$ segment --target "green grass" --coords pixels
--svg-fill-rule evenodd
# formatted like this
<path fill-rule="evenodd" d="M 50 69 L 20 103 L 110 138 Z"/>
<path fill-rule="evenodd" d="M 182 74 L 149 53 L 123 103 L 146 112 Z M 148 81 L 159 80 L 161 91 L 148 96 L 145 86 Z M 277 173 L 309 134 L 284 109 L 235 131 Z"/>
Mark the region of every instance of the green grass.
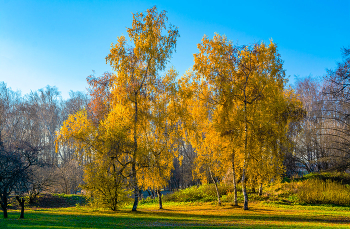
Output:
<path fill-rule="evenodd" d="M 312 173 L 304 175 L 301 179 L 303 180 L 307 180 L 316 179 L 325 181 L 329 180 L 340 183 L 346 185 L 346 184 L 350 185 L 350 174 L 343 172 L 322 172 L 320 173 Z"/>
<path fill-rule="evenodd" d="M 95 210 L 85 207 L 77 207 L 54 209 L 25 210 L 25 219 L 19 220 L 19 211 L 10 211 L 8 220 L 0 217 L 0 228 L 57 228 L 61 229 L 84 228 L 148 228 L 152 227 L 163 228 L 175 227 L 188 228 L 250 228 L 349 228 L 350 222 L 350 215 L 349 208 L 345 207 L 338 207 L 336 211 L 330 206 L 315 207 L 311 206 L 293 206 L 293 208 L 278 205 L 254 204 L 250 204 L 250 210 L 245 211 L 240 207 L 233 207 L 228 204 L 221 206 L 211 203 L 164 203 L 165 210 L 157 210 L 157 204 L 140 205 L 138 212 L 130 212 L 131 205 L 116 212 L 104 210 Z"/>
<path fill-rule="evenodd" d="M 349 228 L 350 222 L 350 206 L 344 195 L 350 196 L 349 188 L 345 181 L 344 175 L 338 174 L 342 182 L 335 179 L 320 179 L 318 175 L 314 175 L 302 179 L 270 185 L 266 185 L 262 196 L 249 192 L 250 203 L 248 212 L 242 209 L 243 198 L 242 193 L 238 192 L 239 207 L 231 206 L 233 194 L 230 185 L 221 184 L 219 187 L 222 198 L 223 206 L 217 206 L 215 190 L 213 185 L 194 186 L 163 197 L 163 210 L 158 210 L 158 199 L 148 198 L 140 201 L 138 211 L 130 212 L 132 202 L 128 202 L 115 212 L 107 210 L 93 208 L 89 205 L 83 206 L 79 203 L 86 204 L 86 200 L 83 196 L 71 195 L 58 195 L 46 196 L 42 206 L 48 207 L 51 202 L 64 199 L 61 208 L 41 208 L 25 209 L 25 219 L 19 220 L 19 210 L 10 210 L 8 220 L 0 216 L 0 228 L 60 228 L 64 229 L 83 228 L 148 228 L 152 227 L 163 228 L 175 227 L 186 228 L 291 228 Z M 308 198 L 330 197 L 329 201 L 302 201 L 301 194 L 306 193 Z M 340 199 L 344 202 L 336 202 Z M 75 207 L 65 207 L 63 206 L 77 206 Z M 327 174 L 322 176 L 329 177 Z"/>

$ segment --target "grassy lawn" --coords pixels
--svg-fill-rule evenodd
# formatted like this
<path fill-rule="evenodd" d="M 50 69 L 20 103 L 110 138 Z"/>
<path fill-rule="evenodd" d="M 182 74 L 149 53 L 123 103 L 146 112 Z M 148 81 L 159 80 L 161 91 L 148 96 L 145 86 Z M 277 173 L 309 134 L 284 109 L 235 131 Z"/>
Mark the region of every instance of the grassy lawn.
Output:
<path fill-rule="evenodd" d="M 156 227 L 160 228 L 179 227 L 186 228 L 190 227 L 195 228 L 201 227 L 212 228 L 214 227 L 219 228 L 349 228 L 350 222 L 350 214 L 349 207 L 311 206 L 292 206 L 251 204 L 249 211 L 243 211 L 241 207 L 233 207 L 228 204 L 220 207 L 210 203 L 198 203 L 194 204 L 188 203 L 173 204 L 165 203 L 165 210 L 158 210 L 156 204 L 141 205 L 138 212 L 131 212 L 129 207 L 116 212 L 110 211 L 93 210 L 89 208 L 82 207 L 78 208 L 73 207 L 67 208 L 26 210 L 25 215 L 25 219 L 19 220 L 19 211 L 9 211 L 9 219 L 3 219 L 3 216 L 0 217 L 0 228 L 99 228 L 143 228 Z"/>

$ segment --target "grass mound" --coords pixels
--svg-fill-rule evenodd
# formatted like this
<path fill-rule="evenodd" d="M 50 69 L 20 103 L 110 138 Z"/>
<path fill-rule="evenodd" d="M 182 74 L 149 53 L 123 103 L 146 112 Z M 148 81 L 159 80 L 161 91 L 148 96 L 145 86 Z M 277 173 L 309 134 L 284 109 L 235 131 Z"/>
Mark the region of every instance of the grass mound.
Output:
<path fill-rule="evenodd" d="M 324 172 L 320 173 L 311 173 L 303 176 L 303 180 L 310 180 L 315 179 L 325 181 L 329 180 L 340 183 L 345 185 L 346 184 L 350 185 L 350 174 L 342 172 Z"/>
<path fill-rule="evenodd" d="M 335 181 L 329 180 L 324 181 L 319 179 L 311 179 L 309 180 L 302 181 L 300 187 L 297 192 L 297 195 L 301 203 L 314 204 L 327 204 L 346 205 L 350 205 L 350 185 L 344 185 L 340 183 Z"/>
<path fill-rule="evenodd" d="M 346 206 L 350 206 L 350 175 L 346 173 L 311 173 L 300 178 L 288 180 L 284 182 L 271 185 L 265 188 L 264 196 L 266 201 L 270 201 L 287 204 L 329 204 Z"/>
<path fill-rule="evenodd" d="M 279 182 L 264 186 L 262 195 L 260 197 L 257 193 L 251 192 L 248 188 L 249 201 L 261 201 L 286 205 L 305 204 L 328 204 L 344 206 L 350 206 L 350 185 L 346 183 L 350 180 L 350 175 L 345 173 L 321 173 L 319 174 L 310 174 L 301 178 L 289 180 L 285 182 Z M 164 197 L 164 201 L 171 202 L 216 202 L 217 198 L 215 188 L 213 184 L 206 184 L 208 185 L 194 186 L 175 192 Z M 223 183 L 219 185 L 219 190 L 222 202 L 233 202 L 233 186 Z M 243 203 L 243 198 L 240 186 L 238 189 L 238 201 Z M 155 203 L 157 200 L 148 200 L 149 203 Z"/>

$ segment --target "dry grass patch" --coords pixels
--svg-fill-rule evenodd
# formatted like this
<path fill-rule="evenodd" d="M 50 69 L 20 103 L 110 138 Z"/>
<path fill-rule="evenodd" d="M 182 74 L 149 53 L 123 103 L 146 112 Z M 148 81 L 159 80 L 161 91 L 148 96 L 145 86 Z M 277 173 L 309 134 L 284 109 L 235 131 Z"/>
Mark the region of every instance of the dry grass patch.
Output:
<path fill-rule="evenodd" d="M 350 205 L 350 188 L 335 181 L 329 180 L 324 181 L 319 179 L 314 179 L 310 180 L 303 181 L 297 193 L 299 199 L 302 203 L 315 204 L 329 204 L 346 205 Z"/>

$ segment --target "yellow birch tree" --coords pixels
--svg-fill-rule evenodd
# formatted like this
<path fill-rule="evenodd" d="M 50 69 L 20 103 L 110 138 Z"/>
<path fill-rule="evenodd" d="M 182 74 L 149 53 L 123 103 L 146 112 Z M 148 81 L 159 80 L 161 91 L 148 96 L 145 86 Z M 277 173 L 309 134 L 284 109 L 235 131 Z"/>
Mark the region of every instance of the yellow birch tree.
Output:
<path fill-rule="evenodd" d="M 197 78 L 208 84 L 212 94 L 207 101 L 217 106 L 214 120 L 218 129 L 222 136 L 229 136 L 234 143 L 235 147 L 232 152 L 238 151 L 242 153 L 240 164 L 242 171 L 242 189 L 244 197 L 244 209 L 248 211 L 248 197 L 246 189 L 246 179 L 251 159 L 256 157 L 257 152 L 272 152 L 270 151 L 257 151 L 255 146 L 257 137 L 259 133 L 256 131 L 261 122 L 274 122 L 276 119 L 272 119 L 273 107 L 279 94 L 283 94 L 283 92 L 286 81 L 285 73 L 282 67 L 283 63 L 277 51 L 276 45 L 271 41 L 268 46 L 263 43 L 250 46 L 233 46 L 231 42 L 224 36 L 216 34 L 212 40 L 204 36 L 201 43 L 198 45 L 199 53 L 194 54 L 194 69 L 196 72 Z M 236 155 L 232 153 L 233 157 L 233 163 Z M 259 120 L 255 117 L 259 113 Z"/>
<path fill-rule="evenodd" d="M 90 93 L 91 99 L 89 106 L 83 110 L 69 116 L 62 126 L 57 134 L 56 146 L 58 151 L 61 143 L 67 144 L 76 148 L 76 152 L 81 153 L 77 157 L 85 158 L 84 167 L 85 172 L 84 177 L 85 184 L 83 188 L 90 193 L 95 203 L 116 210 L 118 206 L 125 198 L 127 194 L 126 187 L 128 177 L 130 173 L 130 155 L 132 151 L 132 140 L 128 134 L 130 131 L 132 122 L 130 118 L 131 114 L 128 108 L 121 105 L 109 106 L 110 100 L 109 96 L 103 96 L 104 92 L 108 93 L 109 88 L 108 77 L 100 77 L 102 78 L 90 80 L 89 83 L 91 87 Z"/>
<path fill-rule="evenodd" d="M 150 100 L 154 91 L 153 85 L 157 83 L 158 73 L 164 69 L 175 48 L 177 39 L 179 35 L 177 28 L 167 24 L 167 18 L 165 10 L 159 13 L 155 6 L 144 13 L 139 13 L 133 14 L 133 20 L 132 27 L 127 30 L 131 45 L 128 45 L 128 42 L 124 36 L 118 37 L 116 44 L 112 44 L 110 54 L 106 57 L 106 61 L 110 63 L 116 74 L 113 80 L 113 86 L 112 91 L 114 103 L 119 103 L 133 110 L 132 114 L 133 120 L 133 126 L 130 133 L 133 137 L 134 141 L 133 151 L 131 155 L 131 166 L 135 200 L 132 211 L 137 211 L 139 196 L 139 189 L 137 177 L 137 167 L 142 159 L 143 155 L 148 153 L 145 146 L 140 145 L 140 137 L 147 135 L 141 132 L 146 130 L 148 119 L 148 115 L 150 112 Z"/>
<path fill-rule="evenodd" d="M 177 132 L 176 123 L 177 125 L 176 113 L 174 105 L 176 92 L 175 81 L 177 74 L 174 69 L 170 69 L 166 75 L 155 84 L 154 92 L 150 104 L 149 122 L 147 128 L 143 137 L 141 137 L 147 153 L 144 156 L 141 163 L 138 174 L 138 178 L 140 186 L 145 189 L 149 188 L 156 191 L 159 199 L 159 208 L 162 209 L 162 198 L 161 189 L 166 187 L 171 176 L 171 172 L 174 166 L 173 165 L 174 158 L 179 156 L 177 149 Z"/>

